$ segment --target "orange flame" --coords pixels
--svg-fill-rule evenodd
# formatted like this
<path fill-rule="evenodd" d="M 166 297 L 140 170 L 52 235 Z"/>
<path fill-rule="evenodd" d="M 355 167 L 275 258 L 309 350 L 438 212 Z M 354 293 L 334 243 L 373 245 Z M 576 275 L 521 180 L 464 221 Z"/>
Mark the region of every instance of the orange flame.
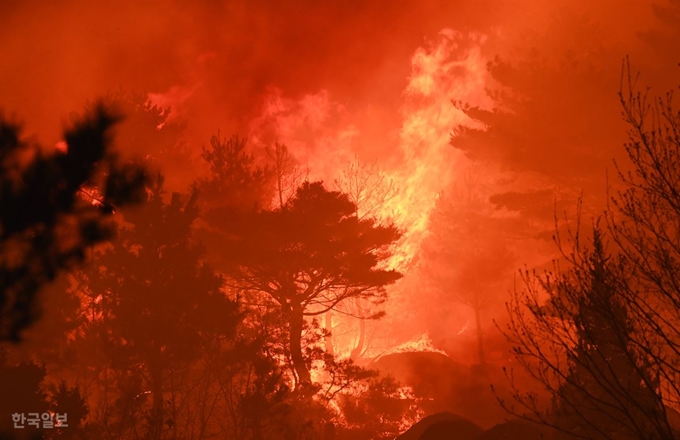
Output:
<path fill-rule="evenodd" d="M 445 352 L 434 347 L 430 338 L 427 334 L 422 334 L 417 338 L 399 345 L 381 354 L 379 357 L 383 357 L 392 354 L 399 353 L 422 352 L 436 352 L 448 356 Z"/>
<path fill-rule="evenodd" d="M 393 178 L 400 183 L 401 193 L 385 209 L 406 232 L 404 239 L 392 262 L 393 267 L 404 270 L 417 252 L 427 229 L 428 221 L 439 193 L 451 183 L 457 171 L 464 166 L 465 159 L 449 146 L 452 128 L 461 124 L 476 124 L 460 110 L 453 106 L 452 101 L 462 101 L 485 107 L 491 104 L 485 90 L 488 78 L 485 60 L 481 53 L 481 46 L 487 39 L 481 35 L 465 35 L 448 29 L 441 32 L 439 41 L 428 48 L 418 48 L 412 59 L 412 74 L 404 93 L 405 102 L 402 109 L 403 121 L 401 132 L 401 147 L 404 157 L 403 166 L 393 174 Z"/>

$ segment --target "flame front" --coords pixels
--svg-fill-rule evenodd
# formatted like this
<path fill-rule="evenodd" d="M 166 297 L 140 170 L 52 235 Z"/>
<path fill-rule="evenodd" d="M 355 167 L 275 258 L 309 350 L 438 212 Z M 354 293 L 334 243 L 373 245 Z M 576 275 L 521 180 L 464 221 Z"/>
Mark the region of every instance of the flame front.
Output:
<path fill-rule="evenodd" d="M 486 39 L 480 35 L 467 36 L 451 30 L 445 30 L 440 33 L 439 41 L 427 48 L 420 47 L 412 57 L 412 74 L 404 93 L 405 102 L 402 109 L 403 121 L 400 136 L 400 145 L 403 156 L 402 166 L 391 174 L 400 187 L 399 196 L 392 200 L 385 208 L 384 214 L 392 216 L 399 227 L 407 232 L 392 261 L 392 266 L 403 271 L 414 257 L 426 232 L 429 218 L 439 193 L 453 182 L 457 169 L 461 168 L 465 159 L 450 147 L 450 134 L 453 127 L 463 124 L 475 124 L 463 112 L 453 106 L 452 101 L 463 101 L 479 106 L 490 105 L 485 89 L 487 73 L 480 47 Z"/>

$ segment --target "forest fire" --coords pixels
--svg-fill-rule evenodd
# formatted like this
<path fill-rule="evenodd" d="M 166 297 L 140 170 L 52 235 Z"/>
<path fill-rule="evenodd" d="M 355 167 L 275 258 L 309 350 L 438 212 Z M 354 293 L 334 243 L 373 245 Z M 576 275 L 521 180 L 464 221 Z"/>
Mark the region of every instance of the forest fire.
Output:
<path fill-rule="evenodd" d="M 0 18 L 0 149 L 0 439 L 141 440 L 340 440 L 517 439 L 670 440 L 680 438 L 680 230 L 680 112 L 671 92 L 679 81 L 680 3 L 676 0 L 627 2 L 575 0 L 478 0 L 333 3 L 216 1 L 185 4 L 175 1 L 96 3 L 75 0 L 58 6 L 7 1 Z"/>

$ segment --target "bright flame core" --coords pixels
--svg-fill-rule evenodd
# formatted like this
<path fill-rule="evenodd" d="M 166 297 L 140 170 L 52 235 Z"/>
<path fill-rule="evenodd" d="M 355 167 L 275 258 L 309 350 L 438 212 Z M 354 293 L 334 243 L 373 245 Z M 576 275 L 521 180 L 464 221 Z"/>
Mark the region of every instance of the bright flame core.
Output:
<path fill-rule="evenodd" d="M 423 352 L 436 352 L 448 356 L 445 352 L 434 347 L 430 338 L 427 334 L 422 334 L 417 338 L 399 345 L 381 354 L 379 357 L 383 357 L 392 354 L 400 353 Z"/>
<path fill-rule="evenodd" d="M 486 62 L 481 53 L 481 46 L 487 38 L 480 35 L 467 36 L 448 29 L 441 32 L 439 42 L 428 48 L 419 48 L 412 58 L 412 74 L 404 93 L 405 102 L 402 108 L 403 122 L 401 132 L 400 146 L 404 156 L 402 167 L 392 173 L 392 177 L 400 186 L 400 194 L 385 207 L 384 214 L 392 217 L 397 225 L 404 230 L 406 234 L 391 263 L 394 268 L 404 270 L 417 252 L 427 229 L 429 219 L 439 193 L 451 184 L 464 159 L 450 146 L 451 129 L 462 124 L 471 125 L 475 123 L 451 102 L 462 101 L 481 106 L 490 105 L 485 89 L 487 82 Z"/>

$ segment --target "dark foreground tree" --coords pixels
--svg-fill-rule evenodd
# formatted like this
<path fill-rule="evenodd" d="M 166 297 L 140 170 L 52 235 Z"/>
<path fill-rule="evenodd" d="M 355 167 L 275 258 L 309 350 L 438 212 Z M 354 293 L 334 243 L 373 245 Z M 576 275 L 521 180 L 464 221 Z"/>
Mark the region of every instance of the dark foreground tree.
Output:
<path fill-rule="evenodd" d="M 502 401 L 502 405 L 516 415 L 527 417 L 555 428 L 570 438 L 595 439 L 673 439 L 655 366 L 637 342 L 638 328 L 630 316 L 624 293 L 635 283 L 625 258 L 611 257 L 607 252 L 600 229 L 596 225 L 591 246 L 585 249 L 575 234 L 572 252 L 564 255 L 573 267 L 563 272 L 557 266 L 554 273 L 543 276 L 525 273 L 526 289 L 516 293 L 508 306 L 510 321 L 505 334 L 513 345 L 513 351 L 519 362 L 542 386 L 551 398 L 551 407 L 541 407 L 535 395 L 514 390 L 513 398 L 519 405 L 519 410 Z M 545 291 L 548 301 L 541 301 Z"/>
<path fill-rule="evenodd" d="M 108 433 L 114 437 L 124 431 L 124 421 L 137 419 L 146 423 L 146 439 L 161 439 L 169 432 L 174 436 L 206 435 L 215 426 L 208 424 L 215 402 L 205 395 L 202 400 L 191 400 L 203 386 L 202 379 L 208 375 L 200 370 L 209 360 L 208 354 L 230 349 L 240 317 L 235 302 L 227 298 L 221 290 L 222 280 L 202 259 L 202 248 L 191 239 L 191 225 L 198 215 L 196 193 L 186 196 L 174 193 L 167 204 L 163 199 L 162 181 L 159 177 L 148 190 L 148 200 L 139 208 L 128 212 L 118 238 L 105 253 L 98 257 L 84 279 L 87 294 L 97 306 L 100 317 L 89 322 L 89 332 L 97 336 L 119 385 L 118 414 L 113 414 L 119 422 L 117 434 Z M 116 425 L 110 420 L 101 420 L 103 425 Z M 150 405 L 143 404 L 149 398 Z"/>
<path fill-rule="evenodd" d="M 344 194 L 326 190 L 320 182 L 303 184 L 292 198 L 281 209 L 235 213 L 221 218 L 223 235 L 220 242 L 226 256 L 232 256 L 225 269 L 229 282 L 234 289 L 266 295 L 268 301 L 273 301 L 280 309 L 287 328 L 290 359 L 298 384 L 311 384 L 309 357 L 305 355 L 305 338 L 312 338 L 314 327 L 304 336 L 306 318 L 322 315 L 347 300 L 359 298 L 378 303 L 385 299 L 384 287 L 400 278 L 400 273 L 380 266 L 389 255 L 390 247 L 401 235 L 395 227 L 378 225 L 373 219 L 358 219 L 355 214 L 356 207 Z"/>
<path fill-rule="evenodd" d="M 625 147 L 633 169 L 629 172 L 621 170 L 620 175 L 626 188 L 614 198 L 609 218 L 612 235 L 637 274 L 640 288 L 626 291 L 626 300 L 633 318 L 641 328 L 638 342 L 657 367 L 667 404 L 676 409 L 680 408 L 680 158 L 680 112 L 673 100 L 673 92 L 657 97 L 639 92 L 626 61 L 620 97 L 624 118 L 629 127 L 629 142 Z"/>
<path fill-rule="evenodd" d="M 88 409 L 81 394 L 79 387 L 69 387 L 63 382 L 57 386 L 49 387 L 45 378 L 47 374 L 45 364 L 39 365 L 33 361 L 14 364 L 8 363 L 6 349 L 0 349 L 0 388 L 5 396 L 12 397 L 0 399 L 0 439 L 22 439 L 26 438 L 37 439 L 83 439 L 80 426 L 88 414 Z M 31 417 L 28 413 L 37 413 L 41 415 L 49 411 L 58 414 L 67 414 L 69 427 L 65 428 L 54 427 L 53 431 L 39 430 L 20 419 L 20 415 Z M 12 415 L 17 415 L 16 420 Z"/>
<path fill-rule="evenodd" d="M 541 420 L 581 438 L 672 439 L 680 434 L 676 411 L 680 403 L 680 254 L 680 113 L 674 107 L 672 93 L 660 98 L 649 98 L 647 93 L 638 92 L 627 61 L 623 70 L 620 97 L 624 119 L 629 128 L 629 143 L 625 145 L 629 163 L 617 163 L 625 189 L 616 195 L 607 214 L 609 233 L 618 247 L 610 256 L 603 246 L 602 233 L 596 228 L 592 246 L 588 249 L 581 248 L 577 235 L 572 243 L 574 251 L 564 255 L 574 267 L 552 278 L 527 277 L 534 282 L 525 293 L 517 294 L 509 309 L 512 318 L 508 334 L 517 347 L 516 354 L 554 398 L 554 407 L 548 418 L 538 410 L 532 395 L 517 393 L 514 397 Z M 538 294 L 538 286 L 547 291 L 549 302 L 543 307 Z"/>
<path fill-rule="evenodd" d="M 273 197 L 272 184 L 273 172 L 279 172 L 278 168 L 273 169 L 258 164 L 254 155 L 249 151 L 247 140 L 236 136 L 223 139 L 218 131 L 217 135 L 211 137 L 209 147 L 204 146 L 202 157 L 209 166 L 209 173 L 193 182 L 193 186 L 200 194 L 198 201 L 202 214 L 196 226 L 196 235 L 206 246 L 207 258 L 218 271 L 225 271 L 225 266 L 231 257 L 214 238 L 216 234 L 220 234 L 223 226 L 222 219 L 231 215 L 231 211 L 245 211 L 269 208 Z M 283 155 L 283 149 L 278 152 Z"/>
<path fill-rule="evenodd" d="M 102 106 L 96 106 L 94 110 L 65 133 L 66 150 L 49 154 L 37 146 L 21 138 L 19 127 L 0 120 L 0 340 L 19 341 L 21 330 L 32 324 L 38 314 L 35 299 L 42 286 L 56 278 L 59 274 L 85 259 L 85 248 L 110 238 L 112 231 L 106 220 L 116 208 L 140 199 L 145 181 L 145 172 L 136 165 L 122 161 L 110 150 L 110 130 L 119 119 Z"/>

